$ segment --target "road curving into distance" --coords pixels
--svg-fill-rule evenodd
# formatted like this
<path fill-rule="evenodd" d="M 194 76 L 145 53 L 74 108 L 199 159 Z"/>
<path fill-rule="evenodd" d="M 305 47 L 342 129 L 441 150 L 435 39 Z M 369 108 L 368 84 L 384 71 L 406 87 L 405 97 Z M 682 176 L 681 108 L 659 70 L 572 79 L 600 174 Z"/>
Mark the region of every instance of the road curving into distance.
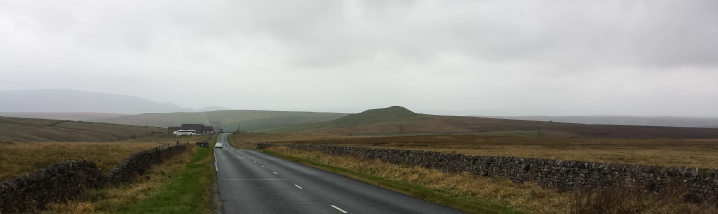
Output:
<path fill-rule="evenodd" d="M 463 213 L 463 212 L 381 188 L 352 179 L 251 150 L 234 149 L 225 141 L 229 133 L 221 133 L 218 139 L 218 143 L 223 143 L 224 149 L 215 149 L 215 166 L 220 202 L 219 212 L 224 213 L 299 213 L 316 214 L 369 213 L 373 214 L 384 213 Z"/>

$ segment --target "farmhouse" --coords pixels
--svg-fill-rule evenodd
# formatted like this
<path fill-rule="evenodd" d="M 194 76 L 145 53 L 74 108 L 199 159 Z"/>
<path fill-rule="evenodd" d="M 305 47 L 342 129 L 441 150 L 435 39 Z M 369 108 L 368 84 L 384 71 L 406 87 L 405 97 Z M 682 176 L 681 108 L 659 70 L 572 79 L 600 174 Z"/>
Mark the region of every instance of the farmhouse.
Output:
<path fill-rule="evenodd" d="M 174 133 L 174 131 L 181 130 L 195 130 L 197 134 L 201 134 L 212 133 L 214 132 L 214 127 L 212 126 L 206 126 L 202 124 L 183 124 L 180 126 L 172 126 L 168 127 L 168 133 Z"/>

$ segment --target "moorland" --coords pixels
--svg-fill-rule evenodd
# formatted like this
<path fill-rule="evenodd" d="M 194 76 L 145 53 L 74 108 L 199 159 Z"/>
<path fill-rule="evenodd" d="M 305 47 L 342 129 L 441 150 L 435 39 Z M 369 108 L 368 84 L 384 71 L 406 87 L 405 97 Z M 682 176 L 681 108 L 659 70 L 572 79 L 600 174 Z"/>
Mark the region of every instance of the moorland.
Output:
<path fill-rule="evenodd" d="M 160 124 L 201 123 L 220 124 L 216 127 L 242 127 L 242 130 L 230 129 L 235 147 L 254 149 L 255 143 L 268 142 L 303 144 L 320 144 L 432 151 L 483 156 L 508 156 L 615 163 L 704 168 L 718 168 L 718 129 L 701 128 L 609 125 L 589 125 L 583 124 L 418 114 L 402 107 L 394 107 L 368 110 L 357 114 L 331 114 L 298 112 L 240 111 L 231 110 L 197 113 L 143 114 L 117 117 L 128 123 Z M 329 166 L 380 179 L 384 182 L 398 182 L 397 186 L 408 185 L 461 199 L 458 206 L 484 204 L 511 208 L 497 213 L 511 212 L 554 213 L 617 212 L 627 209 L 632 212 L 657 213 L 708 213 L 717 211 L 705 205 L 683 204 L 678 194 L 646 197 L 629 194 L 621 195 L 622 191 L 562 193 L 542 188 L 532 183 L 516 184 L 502 178 L 483 178 L 460 174 L 450 174 L 413 167 L 395 166 L 374 161 L 357 160 L 346 157 L 332 157 L 318 153 L 276 149 L 269 152 L 321 168 Z M 167 131 L 163 127 L 120 125 L 107 123 L 14 118 L 0 117 L 0 160 L 5 165 L 26 166 L 22 169 L 2 169 L 5 178 L 24 173 L 63 159 L 84 158 L 98 162 L 101 168 L 107 169 L 131 153 L 158 145 L 174 142 L 179 138 L 168 136 L 159 137 L 157 133 Z M 191 155 L 176 163 L 171 170 L 154 170 L 147 176 L 160 178 L 127 198 L 124 203 L 135 203 L 153 186 L 161 186 L 171 174 L 181 172 L 183 164 L 188 164 Z M 87 210 L 103 210 L 94 199 L 85 199 L 72 206 L 85 206 Z M 100 191 L 104 201 L 112 198 L 108 191 Z M 601 204 L 612 204 L 607 207 L 595 208 Z M 58 210 L 69 209 L 68 206 L 58 206 Z"/>

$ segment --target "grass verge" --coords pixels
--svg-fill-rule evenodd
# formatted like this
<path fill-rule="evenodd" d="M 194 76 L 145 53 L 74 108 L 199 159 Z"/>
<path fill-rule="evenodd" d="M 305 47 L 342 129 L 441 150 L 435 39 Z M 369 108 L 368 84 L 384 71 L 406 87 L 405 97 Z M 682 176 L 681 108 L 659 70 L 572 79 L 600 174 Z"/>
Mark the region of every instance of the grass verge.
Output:
<path fill-rule="evenodd" d="M 213 157 L 212 155 L 213 143 L 207 148 L 198 148 L 191 160 L 182 171 L 173 176 L 162 186 L 143 200 L 135 203 L 119 207 L 117 212 L 125 213 L 212 213 L 214 209 L 211 202 L 211 188 L 214 174 L 209 166 Z M 210 142 L 216 142 L 216 134 Z"/>
<path fill-rule="evenodd" d="M 284 158 L 295 162 L 314 167 L 337 174 L 343 175 L 349 177 L 381 187 L 403 193 L 418 198 L 471 213 L 525 213 L 522 211 L 506 206 L 465 196 L 461 194 L 443 189 L 432 188 L 412 182 L 385 178 L 374 174 L 361 172 L 320 162 L 307 156 L 297 155 L 294 150 L 291 154 L 286 149 L 278 151 L 268 150 L 264 150 L 265 153 Z M 317 156 L 317 154 L 312 154 L 308 156 Z"/>
<path fill-rule="evenodd" d="M 212 160 L 211 156 L 212 148 L 199 148 L 191 144 L 188 151 L 163 161 L 161 164 L 153 166 L 145 173 L 137 177 L 133 181 L 100 189 L 92 189 L 88 190 L 76 198 L 63 203 L 57 203 L 50 205 L 48 210 L 41 212 L 54 214 L 61 213 L 212 213 L 213 209 L 211 202 L 210 188 L 213 182 L 213 173 L 208 165 Z"/>

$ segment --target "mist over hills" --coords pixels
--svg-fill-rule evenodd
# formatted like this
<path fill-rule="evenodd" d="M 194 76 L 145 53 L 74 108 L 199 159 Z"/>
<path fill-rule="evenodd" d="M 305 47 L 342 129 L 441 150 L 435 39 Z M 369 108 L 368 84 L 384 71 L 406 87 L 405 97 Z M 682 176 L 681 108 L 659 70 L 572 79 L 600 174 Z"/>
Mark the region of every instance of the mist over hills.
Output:
<path fill-rule="evenodd" d="M 197 111 L 193 109 L 181 107 L 171 103 L 161 103 L 138 97 L 132 96 L 93 92 L 73 90 L 55 89 L 43 89 L 41 90 L 26 90 L 0 91 L 0 112 L 20 112 L 24 113 L 33 112 L 86 112 L 99 113 L 122 114 L 161 113 Z"/>
<path fill-rule="evenodd" d="M 670 117 L 666 116 L 658 117 L 617 116 L 496 116 L 491 118 L 509 119 L 518 120 L 547 121 L 571 123 L 590 124 L 615 125 L 649 126 L 683 127 L 718 128 L 718 118 L 712 117 L 707 117 L 703 118 L 697 117 Z"/>
<path fill-rule="evenodd" d="M 177 126 L 184 124 L 201 124 L 214 126 L 215 130 L 223 129 L 227 131 L 234 131 L 240 129 L 246 131 L 255 131 L 268 128 L 289 125 L 312 123 L 318 123 L 333 120 L 348 115 L 343 113 L 302 112 L 272 111 L 248 110 L 219 110 L 221 111 L 197 112 L 156 113 L 149 113 L 133 115 L 126 115 L 110 118 L 103 118 L 92 121 L 99 122 L 132 125 L 164 127 Z"/>
<path fill-rule="evenodd" d="M 356 114 L 286 111 L 240 110 L 231 110 L 222 107 L 210 106 L 199 110 L 181 107 L 171 103 L 161 103 L 139 97 L 73 90 L 17 90 L 15 91 L 0 91 L 0 116 L 68 120 L 74 120 L 161 127 L 176 126 L 186 123 L 198 123 L 214 126 L 218 129 L 275 132 L 319 132 L 347 134 L 398 133 L 467 133 L 521 130 L 532 135 L 551 133 L 556 134 L 573 133 L 580 130 L 597 130 L 596 127 L 606 130 L 605 134 L 622 135 L 619 126 L 595 126 L 589 129 L 584 124 L 635 126 L 648 127 L 643 129 L 657 131 L 652 127 L 679 127 L 718 128 L 718 118 L 658 117 L 598 116 L 572 116 L 556 117 L 546 116 L 502 117 L 459 117 L 419 114 L 400 106 L 369 110 Z M 557 126 L 573 127 L 569 131 Z M 552 132 L 545 132 L 551 127 Z"/>
<path fill-rule="evenodd" d="M 410 135 L 443 134 L 496 135 L 528 136 L 581 137 L 616 138 L 718 138 L 718 129 L 706 128 L 644 126 L 610 125 L 592 125 L 572 123 L 503 119 L 475 117 L 449 116 L 428 115 L 415 113 L 403 107 L 394 106 L 386 108 L 368 110 L 361 113 L 348 115 L 334 120 L 312 124 L 300 124 L 261 130 L 267 132 L 295 132 L 352 135 Z"/>

